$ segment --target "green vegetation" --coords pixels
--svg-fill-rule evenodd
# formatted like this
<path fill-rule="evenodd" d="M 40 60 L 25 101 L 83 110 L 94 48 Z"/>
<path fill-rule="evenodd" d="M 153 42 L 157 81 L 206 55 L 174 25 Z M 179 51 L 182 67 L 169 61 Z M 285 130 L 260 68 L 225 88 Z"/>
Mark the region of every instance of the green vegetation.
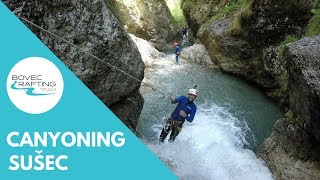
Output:
<path fill-rule="evenodd" d="M 320 9 L 314 9 L 311 11 L 313 14 L 313 15 L 311 19 L 308 24 L 308 26 L 306 32 L 306 36 L 312 36 L 319 35 L 320 33 Z"/>
<path fill-rule="evenodd" d="M 230 2 L 229 2 L 221 9 L 217 15 L 221 17 L 222 16 L 230 15 L 230 14 L 235 12 L 236 11 L 240 9 L 243 4 L 245 0 L 234 0 Z"/>
<path fill-rule="evenodd" d="M 300 36 L 298 35 L 290 35 L 286 36 L 279 46 L 278 49 L 279 54 L 282 54 L 285 48 L 285 45 L 292 42 L 298 41 L 298 40 L 308 36 L 312 36 L 319 35 L 320 33 L 320 9 L 314 9 L 311 11 L 313 14 L 313 15 L 309 22 L 307 27 L 305 30 L 305 34 Z"/>
<path fill-rule="evenodd" d="M 177 26 L 178 26 L 179 29 L 185 26 L 186 22 L 182 11 L 180 7 L 181 0 L 166 0 L 166 3 L 169 8 L 172 15 L 173 16 Z"/>
<path fill-rule="evenodd" d="M 241 0 L 239 4 L 240 5 L 236 7 L 238 8 L 239 6 L 240 11 L 233 16 L 232 23 L 228 30 L 228 34 L 231 35 L 236 36 L 240 36 L 243 34 L 242 25 L 241 27 L 242 21 L 243 21 L 247 19 L 251 14 L 251 8 L 253 1 L 254 0 Z"/>
<path fill-rule="evenodd" d="M 241 21 L 246 18 L 251 14 L 251 7 L 253 0 L 224 0 L 222 1 L 213 3 L 211 6 L 211 12 L 207 12 L 208 16 L 203 16 L 204 18 L 211 17 L 209 20 L 206 21 L 206 26 L 216 19 L 225 18 L 232 18 L 232 22 L 233 22 L 228 31 L 229 35 L 236 35 L 241 34 L 242 31 L 241 26 Z M 184 2 L 188 2 L 187 6 L 192 6 L 191 2 L 190 1 L 186 1 Z M 210 16 L 210 14 L 213 14 L 213 16 Z"/>
<path fill-rule="evenodd" d="M 119 10 L 119 6 L 121 6 L 121 4 L 119 4 L 114 0 L 104 0 L 105 3 L 109 9 L 113 14 L 120 22 L 121 24 L 125 24 L 125 21 L 120 17 L 122 17 L 122 13 L 120 9 Z"/>
<path fill-rule="evenodd" d="M 297 40 L 301 39 L 301 37 L 297 35 L 290 35 L 286 36 L 279 46 L 278 48 L 278 52 L 280 55 L 283 54 L 283 53 L 285 49 L 285 45 L 292 42 L 299 41 Z"/>
<path fill-rule="evenodd" d="M 104 1 L 111 12 L 116 16 L 118 16 L 120 14 L 118 9 L 117 8 L 116 2 L 113 0 L 106 0 Z"/>
<path fill-rule="evenodd" d="M 239 0 L 237 1 L 233 1 L 227 4 L 224 9 L 217 14 L 215 18 L 220 17 L 224 15 L 229 15 L 230 13 L 234 13 L 232 24 L 229 28 L 228 30 L 228 34 L 234 36 L 241 36 L 243 33 L 242 26 L 241 26 L 243 21 L 244 21 L 250 16 L 251 12 L 251 8 L 253 1 L 254 0 Z M 295 35 L 289 35 L 285 37 L 283 42 L 280 44 L 279 49 L 280 52 L 283 51 L 284 45 L 288 43 L 296 41 L 304 37 L 308 36 L 312 36 L 319 35 L 320 33 L 320 11 L 319 6 L 318 8 L 311 11 L 313 15 L 309 22 L 308 21 L 308 25 L 305 30 L 304 29 L 305 34 L 301 36 Z M 314 9 L 317 5 L 313 5 Z M 240 9 L 240 12 L 237 12 L 238 9 Z"/>
<path fill-rule="evenodd" d="M 298 40 L 302 37 L 300 37 L 296 35 L 289 35 L 287 36 L 286 36 L 284 40 L 280 45 L 284 45 Z"/>
<path fill-rule="evenodd" d="M 217 6 L 221 6 L 218 8 L 218 12 L 209 20 L 212 21 L 219 18 L 224 17 L 228 17 L 232 15 L 238 11 L 240 9 L 243 4 L 245 0 L 232 0 L 229 2 L 223 2 L 221 5 L 221 3 Z"/>

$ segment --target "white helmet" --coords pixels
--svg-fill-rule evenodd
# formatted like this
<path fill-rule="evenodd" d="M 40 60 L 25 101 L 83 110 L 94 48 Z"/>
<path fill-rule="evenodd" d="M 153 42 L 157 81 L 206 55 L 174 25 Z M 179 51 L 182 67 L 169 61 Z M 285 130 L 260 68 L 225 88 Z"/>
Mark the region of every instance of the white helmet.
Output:
<path fill-rule="evenodd" d="M 190 89 L 188 92 L 188 94 L 191 94 L 197 96 L 198 95 L 198 91 L 195 89 Z"/>

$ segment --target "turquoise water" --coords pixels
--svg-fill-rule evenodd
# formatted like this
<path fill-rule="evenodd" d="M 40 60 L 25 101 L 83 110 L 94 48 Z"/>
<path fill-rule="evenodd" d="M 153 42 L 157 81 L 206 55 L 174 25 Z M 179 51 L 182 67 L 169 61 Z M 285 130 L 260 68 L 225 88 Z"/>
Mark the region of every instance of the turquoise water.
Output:
<path fill-rule="evenodd" d="M 171 56 L 167 57 L 168 63 L 160 67 L 155 67 L 151 73 L 145 73 L 150 77 L 148 82 L 168 95 L 185 95 L 189 89 L 196 85 L 199 92 L 199 96 L 195 101 L 197 105 L 205 104 L 214 104 L 225 109 L 236 118 L 240 121 L 239 127 L 248 126 L 250 131 L 246 132 L 246 139 L 250 148 L 255 150 L 271 132 L 272 126 L 276 119 L 280 117 L 280 111 L 278 106 L 270 100 L 259 90 L 255 87 L 234 76 L 228 75 L 217 70 L 213 70 L 193 63 L 189 63 L 183 60 L 178 65 L 170 61 L 175 58 Z M 147 87 L 142 86 L 140 91 L 145 100 L 144 106 L 138 127 L 138 132 L 148 139 L 156 139 L 155 134 L 150 131 L 149 127 L 163 118 L 169 116 L 176 106 L 170 104 L 167 98 L 164 99 L 161 93 L 154 91 Z"/>
<path fill-rule="evenodd" d="M 178 64 L 174 63 L 174 55 L 167 55 L 166 59 L 159 62 L 151 69 L 146 69 L 146 75 L 144 81 L 151 84 L 166 95 L 165 99 L 161 93 L 151 90 L 149 87 L 141 86 L 140 91 L 144 98 L 144 105 L 137 129 L 143 140 L 150 149 L 161 159 L 182 179 L 194 179 L 199 177 L 205 179 L 232 179 L 237 177 L 237 179 L 249 179 L 259 177 L 258 179 L 272 179 L 271 173 L 261 159 L 257 158 L 254 153 L 258 147 L 271 132 L 273 123 L 280 117 L 280 111 L 278 106 L 271 101 L 255 87 L 250 85 L 239 78 L 222 73 L 219 71 L 206 68 L 200 65 L 188 62 L 182 59 Z M 199 108 L 192 123 L 185 122 L 181 132 L 174 143 L 165 143 L 159 145 L 156 143 L 162 128 L 165 122 L 164 119 L 170 115 L 176 106 L 169 102 L 168 96 L 173 95 L 186 95 L 188 90 L 196 84 L 199 94 L 195 102 Z M 178 160 L 175 154 L 180 151 Z M 197 157 L 190 158 L 190 154 Z M 196 163 L 199 168 L 194 168 Z M 180 164 L 185 164 L 181 168 Z"/>

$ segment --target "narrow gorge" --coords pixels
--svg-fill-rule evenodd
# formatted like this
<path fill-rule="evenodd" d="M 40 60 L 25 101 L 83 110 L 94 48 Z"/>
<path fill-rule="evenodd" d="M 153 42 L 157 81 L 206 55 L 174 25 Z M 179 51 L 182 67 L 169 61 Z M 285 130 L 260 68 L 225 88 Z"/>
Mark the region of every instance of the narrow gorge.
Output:
<path fill-rule="evenodd" d="M 320 0 L 288 0 L 278 1 L 256 0 L 151 0 L 147 1 L 137 0 L 72 0 L 68 1 L 58 0 L 3 0 L 7 7 L 17 16 L 28 20 L 68 41 L 67 43 L 22 20 L 39 39 L 62 60 L 67 67 L 149 147 L 180 179 L 320 179 Z M 194 85 L 198 85 L 199 95 L 196 101 L 199 108 L 193 124 L 186 123 L 176 142 L 160 144 L 156 143 L 165 119 L 175 109 L 164 96 L 186 94 Z M 182 50 L 179 63 L 175 63 L 173 42 L 180 42 Z M 83 52 L 78 50 L 75 46 L 83 49 L 104 61 L 100 62 Z M 184 39 L 180 33 L 183 26 L 188 26 L 188 36 Z"/>

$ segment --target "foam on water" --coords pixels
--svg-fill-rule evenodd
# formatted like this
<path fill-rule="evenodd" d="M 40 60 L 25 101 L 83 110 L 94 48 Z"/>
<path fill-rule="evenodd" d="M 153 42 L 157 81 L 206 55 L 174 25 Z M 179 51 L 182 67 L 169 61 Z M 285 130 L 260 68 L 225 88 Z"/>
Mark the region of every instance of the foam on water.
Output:
<path fill-rule="evenodd" d="M 249 149 L 245 149 L 246 142 L 246 133 L 250 133 L 250 129 L 244 124 L 234 117 L 225 109 L 210 102 L 206 102 L 199 106 L 194 122 L 190 123 L 186 122 L 181 132 L 174 143 L 166 142 L 162 144 L 147 143 L 147 146 L 162 160 L 172 169 L 174 173 L 182 179 L 260 179 L 272 179 L 272 175 L 261 159 L 257 158 L 255 154 Z M 155 132 L 159 135 L 163 126 L 159 123 L 152 127 Z"/>
<path fill-rule="evenodd" d="M 252 143 L 255 143 L 255 135 L 262 132 L 256 124 L 264 122 L 272 122 L 271 120 L 257 121 L 260 119 L 255 116 L 246 117 L 248 114 L 253 113 L 251 106 L 256 107 L 256 110 L 266 108 L 266 110 L 260 112 L 263 117 L 271 113 L 275 113 L 275 110 L 269 110 L 270 107 L 257 93 L 246 86 L 241 86 L 238 80 L 226 77 L 218 73 L 213 74 L 197 65 L 192 64 L 187 60 L 183 58 L 179 58 L 179 64 L 175 63 L 175 57 L 174 52 L 165 56 L 155 50 L 152 44 L 139 38 L 131 36 L 139 48 L 143 60 L 147 66 L 143 82 L 152 84 L 155 88 L 176 94 L 180 94 L 195 84 L 201 85 L 202 89 L 201 95 L 196 102 L 198 109 L 194 121 L 191 123 L 186 122 L 183 127 L 181 132 L 174 143 L 167 142 L 158 144 L 157 141 L 165 121 L 165 117 L 171 113 L 175 106 L 170 104 L 168 100 L 163 99 L 161 94 L 152 90 L 148 87 L 142 85 L 140 91 L 145 100 L 144 105 L 138 126 L 138 131 L 144 138 L 145 143 L 177 176 L 181 179 L 199 180 L 200 179 L 216 179 L 220 180 L 229 179 L 259 180 L 272 179 L 272 175 L 262 160 L 257 157 L 254 152 L 246 147 L 252 147 Z M 248 126 L 255 128 L 251 131 Z M 254 100 L 245 100 L 252 98 Z M 263 124 L 264 129 L 267 126 Z M 219 106 L 216 102 L 220 102 Z"/>

